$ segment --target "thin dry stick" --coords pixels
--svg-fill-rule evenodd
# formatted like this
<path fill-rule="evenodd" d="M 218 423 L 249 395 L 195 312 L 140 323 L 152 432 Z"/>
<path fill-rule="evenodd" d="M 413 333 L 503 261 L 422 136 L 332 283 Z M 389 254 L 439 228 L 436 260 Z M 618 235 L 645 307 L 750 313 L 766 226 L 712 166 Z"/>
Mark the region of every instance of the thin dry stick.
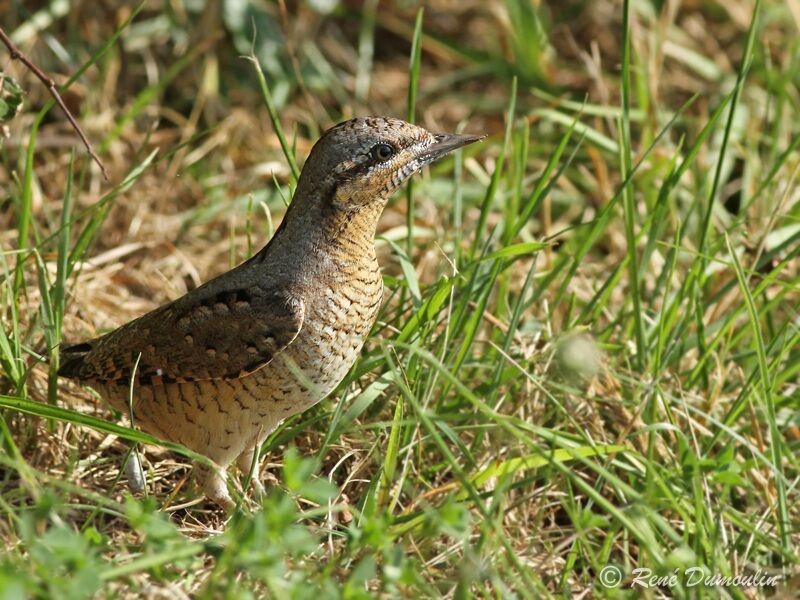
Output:
<path fill-rule="evenodd" d="M 86 148 L 90 156 L 97 164 L 100 168 L 105 180 L 109 181 L 108 172 L 75 119 L 66 106 L 61 97 L 57 89 L 55 82 L 49 77 L 19 50 L 1 27 L 0 30 L 0 40 L 5 44 L 9 51 L 11 60 L 18 60 L 30 70 L 47 88 L 53 98 L 63 111 L 72 126 L 79 136 Z"/>

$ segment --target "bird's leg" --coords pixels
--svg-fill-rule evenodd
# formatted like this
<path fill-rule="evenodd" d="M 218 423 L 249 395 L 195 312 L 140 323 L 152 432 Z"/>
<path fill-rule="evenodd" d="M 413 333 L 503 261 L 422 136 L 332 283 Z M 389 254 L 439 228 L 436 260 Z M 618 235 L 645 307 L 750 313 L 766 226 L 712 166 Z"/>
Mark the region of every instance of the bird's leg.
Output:
<path fill-rule="evenodd" d="M 197 481 L 200 486 L 207 497 L 209 499 L 227 510 L 232 509 L 235 505 L 228 491 L 226 482 L 227 476 L 225 469 L 217 465 L 212 468 L 205 465 L 198 464 L 196 468 L 197 470 Z"/>
<path fill-rule="evenodd" d="M 132 446 L 128 454 L 127 459 L 124 464 L 124 468 L 129 488 L 134 494 L 144 494 L 146 487 L 146 482 L 138 452 L 135 446 Z"/>
<path fill-rule="evenodd" d="M 258 445 L 254 443 L 251 447 L 241 453 L 237 460 L 237 465 L 241 472 L 247 476 L 252 472 L 251 484 L 253 487 L 255 499 L 259 501 L 265 496 L 265 489 L 260 479 L 258 465 L 253 469 L 253 463 L 255 456 L 255 451 Z"/>

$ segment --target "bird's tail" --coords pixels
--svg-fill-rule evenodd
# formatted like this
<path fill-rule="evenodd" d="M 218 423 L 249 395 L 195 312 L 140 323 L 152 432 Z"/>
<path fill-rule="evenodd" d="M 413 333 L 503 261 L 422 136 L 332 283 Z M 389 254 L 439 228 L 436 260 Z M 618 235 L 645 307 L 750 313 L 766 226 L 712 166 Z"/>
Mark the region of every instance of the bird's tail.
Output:
<path fill-rule="evenodd" d="M 84 364 L 84 357 L 91 351 L 93 346 L 91 342 L 84 342 L 75 344 L 61 345 L 58 349 L 60 356 L 60 363 L 58 373 L 59 376 L 69 378 L 79 378 Z"/>

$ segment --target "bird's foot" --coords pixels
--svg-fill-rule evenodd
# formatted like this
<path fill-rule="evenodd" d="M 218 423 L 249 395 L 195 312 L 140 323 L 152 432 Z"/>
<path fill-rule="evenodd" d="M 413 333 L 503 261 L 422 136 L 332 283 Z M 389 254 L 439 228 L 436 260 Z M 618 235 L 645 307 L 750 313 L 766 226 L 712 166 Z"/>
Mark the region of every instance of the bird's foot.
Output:
<path fill-rule="evenodd" d="M 228 511 L 234 508 L 235 504 L 228 491 L 227 484 L 227 476 L 226 471 L 222 467 L 216 466 L 212 468 L 204 465 L 198 465 L 198 475 L 197 480 L 207 498 Z"/>
<path fill-rule="evenodd" d="M 252 477 L 251 483 L 253 490 L 253 499 L 259 504 L 263 501 L 266 496 L 266 490 L 263 484 L 258 477 Z"/>

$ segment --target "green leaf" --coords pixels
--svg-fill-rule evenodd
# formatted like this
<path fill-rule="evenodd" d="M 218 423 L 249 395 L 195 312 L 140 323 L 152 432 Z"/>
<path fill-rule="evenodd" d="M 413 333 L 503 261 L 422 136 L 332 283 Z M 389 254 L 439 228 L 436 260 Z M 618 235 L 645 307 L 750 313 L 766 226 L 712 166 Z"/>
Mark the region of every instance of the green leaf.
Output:
<path fill-rule="evenodd" d="M 485 261 L 489 260 L 505 258 L 512 258 L 532 254 L 546 248 L 552 244 L 544 242 L 525 242 L 511 245 L 492 252 L 484 256 L 481 260 Z"/>
<path fill-rule="evenodd" d="M 0 122 L 6 122 L 11 120 L 21 111 L 23 100 L 24 92 L 12 77 L 0 72 Z"/>

